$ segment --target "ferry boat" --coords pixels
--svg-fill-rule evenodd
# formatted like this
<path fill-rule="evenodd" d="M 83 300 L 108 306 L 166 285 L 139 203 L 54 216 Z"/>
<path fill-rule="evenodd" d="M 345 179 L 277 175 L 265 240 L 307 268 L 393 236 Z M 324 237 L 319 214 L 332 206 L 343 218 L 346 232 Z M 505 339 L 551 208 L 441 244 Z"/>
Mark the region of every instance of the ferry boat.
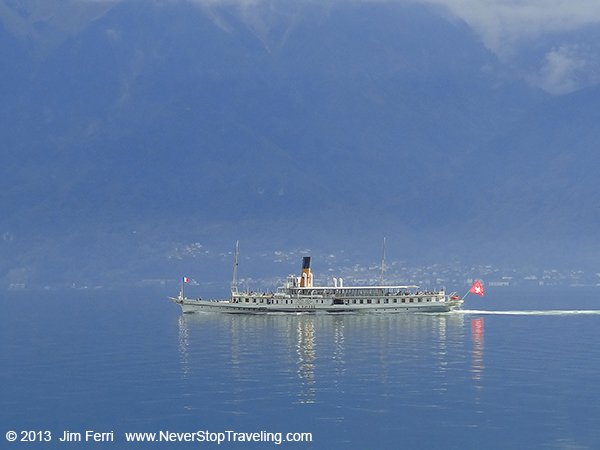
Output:
<path fill-rule="evenodd" d="M 226 300 L 214 300 L 194 299 L 186 297 L 184 289 L 185 279 L 183 280 L 179 296 L 169 298 L 182 308 L 183 313 L 206 312 L 214 312 L 254 314 L 273 313 L 381 313 L 448 312 L 461 307 L 463 300 L 455 293 L 447 294 L 444 289 L 431 291 L 421 289 L 415 285 L 345 286 L 342 278 L 333 278 L 333 286 L 315 286 L 310 266 L 311 256 L 303 257 L 301 276 L 289 275 L 283 285 L 273 293 L 246 291 L 237 291 L 237 247 L 236 249 L 233 280 L 231 286 L 231 297 Z"/>

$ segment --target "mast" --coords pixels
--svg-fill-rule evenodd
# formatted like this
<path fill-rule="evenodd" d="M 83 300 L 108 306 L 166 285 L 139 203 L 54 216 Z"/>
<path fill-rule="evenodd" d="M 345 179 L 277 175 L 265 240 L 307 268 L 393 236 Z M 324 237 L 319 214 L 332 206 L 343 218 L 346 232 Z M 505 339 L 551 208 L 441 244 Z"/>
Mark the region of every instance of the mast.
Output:
<path fill-rule="evenodd" d="M 386 242 L 386 237 L 384 237 L 383 240 L 382 254 L 381 269 L 381 280 L 380 284 L 383 285 L 384 283 L 385 263 Z"/>
<path fill-rule="evenodd" d="M 187 276 L 183 276 L 181 280 L 181 286 L 180 297 L 181 299 L 185 299 L 185 292 L 184 287 L 185 289 L 185 284 L 189 282 L 189 278 Z"/>
<path fill-rule="evenodd" d="M 231 290 L 232 294 L 238 292 L 238 284 L 237 275 L 238 267 L 239 245 L 239 240 L 236 240 L 233 269 L 233 275 L 231 285 Z"/>

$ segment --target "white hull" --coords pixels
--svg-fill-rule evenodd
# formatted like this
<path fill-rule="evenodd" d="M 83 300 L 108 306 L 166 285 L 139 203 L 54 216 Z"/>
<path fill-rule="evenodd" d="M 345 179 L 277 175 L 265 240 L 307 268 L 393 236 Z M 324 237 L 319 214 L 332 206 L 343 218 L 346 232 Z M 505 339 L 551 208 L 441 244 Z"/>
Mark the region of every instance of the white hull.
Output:
<path fill-rule="evenodd" d="M 413 313 L 417 312 L 422 313 L 426 312 L 431 313 L 448 312 L 460 307 L 463 302 L 459 300 L 449 300 L 412 303 L 394 303 L 337 305 L 321 303 L 317 300 L 300 299 L 297 303 L 286 304 L 234 303 L 228 300 L 204 300 L 184 299 L 172 297 L 171 300 L 182 308 L 183 313 L 208 312 L 215 312 L 239 314 L 291 313 L 324 313 L 328 314 L 345 313 Z"/>

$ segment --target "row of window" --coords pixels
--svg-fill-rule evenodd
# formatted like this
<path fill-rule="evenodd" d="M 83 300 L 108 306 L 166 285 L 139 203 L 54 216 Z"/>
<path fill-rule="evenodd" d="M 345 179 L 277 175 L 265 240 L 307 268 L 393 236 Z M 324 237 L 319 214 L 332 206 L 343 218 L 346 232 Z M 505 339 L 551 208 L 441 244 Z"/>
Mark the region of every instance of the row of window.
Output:
<path fill-rule="evenodd" d="M 431 302 L 436 300 L 432 297 L 417 297 L 415 298 L 405 298 L 399 299 L 395 298 L 391 299 L 382 299 L 384 300 L 379 299 L 375 300 L 367 299 L 366 300 L 360 299 L 345 300 L 345 304 L 373 304 L 404 303 L 412 303 Z"/>
<path fill-rule="evenodd" d="M 260 299 L 254 298 L 250 299 L 246 298 L 244 299 L 234 299 L 232 303 L 241 303 L 246 302 L 244 303 L 275 304 L 294 304 L 294 301 L 292 299 L 283 301 L 278 299 Z M 323 304 L 325 303 L 324 300 L 320 300 L 320 303 Z M 315 302 L 318 303 L 319 299 Z"/>
<path fill-rule="evenodd" d="M 417 297 L 415 298 L 404 298 L 400 299 L 396 298 L 390 299 L 344 299 L 344 305 L 355 304 L 373 304 L 408 303 L 435 302 L 435 297 Z M 245 298 L 244 300 L 240 299 L 234 300 L 234 304 L 238 302 L 268 304 L 294 304 L 294 300 L 290 299 L 283 300 L 277 299 L 269 299 Z M 338 304 L 342 302 L 334 300 L 334 304 Z M 322 298 L 319 303 L 324 304 L 324 300 Z M 319 300 L 316 301 L 318 304 Z"/>

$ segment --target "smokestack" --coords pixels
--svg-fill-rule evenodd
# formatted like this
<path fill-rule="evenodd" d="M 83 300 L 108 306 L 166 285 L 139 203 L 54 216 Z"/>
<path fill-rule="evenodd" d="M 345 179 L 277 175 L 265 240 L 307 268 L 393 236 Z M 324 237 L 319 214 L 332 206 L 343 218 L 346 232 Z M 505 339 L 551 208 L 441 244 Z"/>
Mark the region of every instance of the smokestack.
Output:
<path fill-rule="evenodd" d="M 312 274 L 310 269 L 310 265 L 311 257 L 309 256 L 304 256 L 302 263 L 302 274 L 300 282 L 300 287 L 312 287 Z"/>

